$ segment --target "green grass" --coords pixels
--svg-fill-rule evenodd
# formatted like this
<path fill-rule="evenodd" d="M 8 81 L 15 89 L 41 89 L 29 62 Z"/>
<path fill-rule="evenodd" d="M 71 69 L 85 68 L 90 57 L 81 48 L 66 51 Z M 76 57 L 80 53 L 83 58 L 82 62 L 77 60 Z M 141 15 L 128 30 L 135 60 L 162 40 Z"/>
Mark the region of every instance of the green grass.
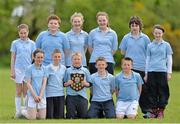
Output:
<path fill-rule="evenodd" d="M 137 118 L 138 119 L 133 120 L 123 119 L 125 120 L 111 119 L 83 119 L 70 120 L 66 119 L 52 120 L 34 120 L 32 121 L 24 119 L 15 119 L 13 118 L 15 109 L 14 102 L 15 89 L 15 85 L 13 81 L 10 80 L 9 75 L 10 70 L 5 68 L 3 70 L 1 67 L 0 72 L 0 123 L 5 123 L 3 122 L 10 123 L 132 123 L 130 122 L 137 123 L 176 123 L 180 122 L 180 98 L 179 100 L 180 94 L 180 82 L 179 84 L 180 78 L 180 72 L 173 72 L 172 80 L 169 82 L 170 90 L 170 96 L 169 103 L 165 112 L 165 118 L 161 120 L 157 119 L 144 119 L 142 118 L 142 114 L 139 108 L 139 114 Z"/>

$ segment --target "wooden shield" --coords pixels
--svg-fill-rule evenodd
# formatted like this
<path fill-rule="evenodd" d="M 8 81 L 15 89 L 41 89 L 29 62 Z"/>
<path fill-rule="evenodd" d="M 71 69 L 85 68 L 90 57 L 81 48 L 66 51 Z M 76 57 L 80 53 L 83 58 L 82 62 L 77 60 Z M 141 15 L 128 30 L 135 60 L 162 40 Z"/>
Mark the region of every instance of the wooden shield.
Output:
<path fill-rule="evenodd" d="M 70 85 L 71 88 L 76 91 L 79 91 L 85 87 L 83 85 L 82 87 L 81 81 L 85 80 L 84 79 L 84 74 L 77 73 L 73 73 L 72 75 L 71 73 L 71 79 L 73 82 L 74 83 Z"/>

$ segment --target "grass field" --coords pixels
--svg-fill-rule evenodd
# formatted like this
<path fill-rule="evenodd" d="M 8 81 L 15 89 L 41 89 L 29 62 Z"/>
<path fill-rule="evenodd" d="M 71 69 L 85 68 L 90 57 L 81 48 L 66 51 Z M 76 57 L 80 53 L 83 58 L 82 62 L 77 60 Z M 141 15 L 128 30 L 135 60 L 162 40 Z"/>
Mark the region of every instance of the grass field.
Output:
<path fill-rule="evenodd" d="M 31 121 L 23 119 L 15 119 L 13 118 L 15 109 L 14 102 L 15 86 L 14 82 L 10 80 L 9 75 L 9 69 L 2 69 L 1 67 L 0 72 L 0 123 L 132 123 L 130 122 L 137 123 L 180 123 L 180 72 L 174 72 L 172 78 L 173 79 L 169 82 L 170 90 L 170 96 L 169 103 L 165 112 L 165 118 L 161 120 L 155 119 L 143 119 L 140 111 L 139 109 L 139 114 L 137 118 L 138 119 L 133 120 L 123 119 L 125 120 L 111 119 L 88 119 L 80 120 L 82 119 L 70 120 L 63 119 L 55 120 L 35 120 Z"/>

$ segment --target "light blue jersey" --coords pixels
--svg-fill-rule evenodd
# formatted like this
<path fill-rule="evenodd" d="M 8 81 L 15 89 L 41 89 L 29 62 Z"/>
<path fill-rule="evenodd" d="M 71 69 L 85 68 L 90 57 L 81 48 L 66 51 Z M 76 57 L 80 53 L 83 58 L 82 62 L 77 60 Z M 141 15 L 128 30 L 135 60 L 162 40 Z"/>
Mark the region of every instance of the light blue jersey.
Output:
<path fill-rule="evenodd" d="M 69 50 L 70 46 L 64 33 L 60 31 L 59 31 L 54 35 L 53 35 L 48 31 L 44 31 L 42 32 L 38 35 L 38 36 L 36 40 L 36 47 L 42 49 L 45 53 L 45 57 L 43 63 L 43 65 L 47 65 L 51 63 L 52 63 L 52 61 L 51 57 L 54 50 L 55 49 L 59 49 L 61 52 L 62 57 L 61 58 L 61 62 L 64 66 L 65 64 L 65 56 L 64 52 L 65 50 Z"/>
<path fill-rule="evenodd" d="M 10 51 L 16 54 L 15 63 L 15 68 L 24 70 L 28 67 L 27 66 L 31 65 L 32 59 L 32 55 L 36 48 L 34 41 L 33 41 L 29 39 L 25 41 L 21 40 L 22 39 L 19 39 L 15 40 L 12 42 Z"/>
<path fill-rule="evenodd" d="M 88 81 L 86 82 L 91 82 L 90 73 L 87 68 L 83 67 L 78 68 L 80 69 L 75 68 L 72 66 L 66 70 L 66 73 L 64 78 L 64 82 L 68 82 L 68 80 L 71 80 L 71 74 L 80 73 L 78 74 L 83 74 L 84 76 L 84 80 Z M 87 95 L 86 92 L 87 88 L 85 86 L 82 90 L 78 91 L 73 90 L 69 85 L 66 89 L 66 94 L 69 95 L 75 96 L 79 95 L 85 98 L 86 99 L 87 99 Z"/>
<path fill-rule="evenodd" d="M 80 30 L 82 31 L 78 34 L 72 30 L 70 30 L 70 31 L 66 33 L 67 38 L 70 45 L 70 55 L 66 57 L 66 66 L 70 66 L 72 65 L 71 56 L 72 54 L 76 52 L 80 52 L 82 56 L 82 64 L 83 66 L 87 66 L 85 52 L 85 50 L 88 46 L 88 33 L 82 30 Z"/>
<path fill-rule="evenodd" d="M 115 63 L 113 56 L 113 53 L 112 52 L 117 50 L 118 45 L 118 41 L 116 32 L 113 30 L 109 28 L 110 29 L 106 32 L 102 32 L 99 28 L 97 28 L 93 29 L 89 34 L 88 41 L 88 46 L 92 48 L 93 50 L 91 54 L 90 60 L 89 63 L 95 63 L 96 59 L 101 56 L 105 58 L 107 62 Z"/>
<path fill-rule="evenodd" d="M 115 79 L 116 89 L 120 90 L 119 91 L 118 95 L 117 100 L 122 101 L 130 101 L 139 100 L 140 94 L 138 88 L 140 86 L 143 84 L 143 81 L 139 73 L 137 73 L 133 71 L 132 70 L 132 74 L 128 77 L 125 76 L 123 72 L 120 72 L 120 73 L 116 75 Z"/>
<path fill-rule="evenodd" d="M 107 72 L 107 76 L 102 78 L 102 77 L 99 76 L 98 72 L 95 73 L 91 75 L 92 91 L 92 101 L 96 101 L 101 102 L 109 100 L 113 99 L 112 98 L 112 93 L 115 89 L 115 80 L 114 76 Z"/>
<path fill-rule="evenodd" d="M 126 34 L 123 38 L 120 44 L 119 49 L 125 52 L 125 57 L 130 57 L 133 61 L 133 69 L 141 71 L 145 71 L 145 67 L 146 55 L 147 47 L 150 42 L 150 40 L 148 36 L 141 32 L 139 37 L 138 38 L 134 38 L 131 33 Z"/>
<path fill-rule="evenodd" d="M 148 45 L 147 51 L 147 55 L 149 58 L 149 62 L 147 63 L 149 63 L 147 67 L 148 67 L 147 70 L 149 72 L 155 71 L 156 72 L 167 72 L 167 57 L 168 55 L 172 55 L 173 53 L 172 49 L 169 43 L 165 41 L 163 41 L 159 43 L 157 41 L 153 41 L 152 43 Z"/>
<path fill-rule="evenodd" d="M 40 91 L 42 86 L 43 80 L 43 78 L 47 78 L 47 75 L 45 67 L 43 65 L 40 67 L 36 67 L 35 64 L 33 64 L 29 66 L 26 71 L 25 76 L 25 80 L 29 80 L 29 79 L 31 80 L 31 84 L 33 89 L 35 92 L 35 94 L 39 96 L 40 95 Z M 28 91 L 28 96 L 32 96 L 33 97 L 29 89 Z M 45 96 L 45 91 L 43 96 L 44 98 Z"/>
<path fill-rule="evenodd" d="M 57 70 L 53 70 L 52 64 L 51 64 L 47 66 L 47 73 L 48 77 L 46 89 L 46 97 L 51 97 L 60 96 L 64 96 L 64 89 L 63 82 L 64 84 L 63 79 L 65 74 L 66 68 L 64 65 L 60 64 L 58 69 Z"/>

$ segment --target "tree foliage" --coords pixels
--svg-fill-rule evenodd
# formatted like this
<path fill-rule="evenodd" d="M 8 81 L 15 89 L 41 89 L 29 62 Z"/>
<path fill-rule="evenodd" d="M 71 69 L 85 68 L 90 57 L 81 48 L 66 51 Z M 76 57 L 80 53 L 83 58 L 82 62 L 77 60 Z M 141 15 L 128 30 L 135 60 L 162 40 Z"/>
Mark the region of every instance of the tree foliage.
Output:
<path fill-rule="evenodd" d="M 105 11 L 109 14 L 110 20 L 110 27 L 116 31 L 120 42 L 123 36 L 129 31 L 128 24 L 129 18 L 133 15 L 137 15 L 141 17 L 143 21 L 144 25 L 143 31 L 153 40 L 152 32 L 152 28 L 154 24 L 161 24 L 165 27 L 166 31 L 164 38 L 167 41 L 172 45 L 174 53 L 173 57 L 174 61 L 173 69 L 180 70 L 180 64 L 177 62 L 180 61 L 180 56 L 177 55 L 180 54 L 180 42 L 177 41 L 180 39 L 180 13 L 178 13 L 178 8 L 180 8 L 180 0 L 0 0 L 0 15 L 1 19 L 0 28 L 1 26 L 0 35 L 1 44 L 0 47 L 0 51 L 1 65 L 9 65 L 10 61 L 10 54 L 9 50 L 12 41 L 18 37 L 16 27 L 21 23 L 27 23 L 30 27 L 30 33 L 29 37 L 33 40 L 35 40 L 39 32 L 43 30 L 47 30 L 47 17 L 51 14 L 56 14 L 61 17 L 62 23 L 60 26 L 60 31 L 66 32 L 71 29 L 70 20 L 70 16 L 75 12 L 80 12 L 84 15 L 85 21 L 84 26 L 84 30 L 88 32 L 97 26 L 96 19 L 96 13 L 99 11 Z M 23 7 L 23 12 L 22 16 L 12 15 L 13 11 L 19 7 Z M 121 56 L 119 51 L 115 54 L 115 59 L 118 65 L 119 64 Z"/>

